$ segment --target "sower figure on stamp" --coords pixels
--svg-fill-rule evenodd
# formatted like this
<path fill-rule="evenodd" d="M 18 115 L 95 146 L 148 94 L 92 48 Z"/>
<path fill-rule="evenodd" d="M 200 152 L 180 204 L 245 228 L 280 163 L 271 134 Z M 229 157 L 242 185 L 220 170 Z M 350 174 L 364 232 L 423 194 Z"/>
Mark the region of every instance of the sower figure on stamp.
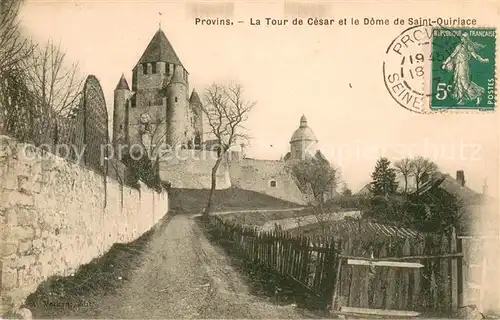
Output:
<path fill-rule="evenodd" d="M 476 51 L 485 47 L 486 46 L 472 41 L 467 33 L 464 33 L 460 36 L 461 40 L 451 55 L 443 62 L 442 69 L 447 71 L 454 72 L 452 87 L 452 97 L 458 101 L 457 104 L 462 104 L 466 101 L 476 100 L 476 104 L 479 105 L 481 98 L 485 91 L 486 90 L 473 82 L 470 75 L 470 66 L 469 62 L 471 57 L 482 63 L 488 63 L 489 59 L 481 57 Z"/>

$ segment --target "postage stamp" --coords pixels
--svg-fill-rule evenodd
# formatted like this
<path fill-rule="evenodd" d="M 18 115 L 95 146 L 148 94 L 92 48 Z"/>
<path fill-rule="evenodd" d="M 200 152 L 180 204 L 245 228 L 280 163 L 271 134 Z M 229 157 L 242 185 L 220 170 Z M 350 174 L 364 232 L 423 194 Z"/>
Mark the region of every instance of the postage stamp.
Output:
<path fill-rule="evenodd" d="M 388 46 L 383 64 L 383 74 L 386 88 L 394 100 L 401 106 L 413 112 L 422 113 L 442 112 L 449 110 L 471 109 L 482 110 L 494 110 L 496 102 L 495 77 L 496 28 L 450 28 L 426 26 L 414 26 L 401 32 Z"/>
<path fill-rule="evenodd" d="M 432 55 L 437 58 L 432 59 L 431 93 L 430 105 L 431 109 L 470 109 L 493 110 L 496 103 L 495 78 L 496 28 L 460 28 L 446 29 L 437 27 L 432 29 Z"/>

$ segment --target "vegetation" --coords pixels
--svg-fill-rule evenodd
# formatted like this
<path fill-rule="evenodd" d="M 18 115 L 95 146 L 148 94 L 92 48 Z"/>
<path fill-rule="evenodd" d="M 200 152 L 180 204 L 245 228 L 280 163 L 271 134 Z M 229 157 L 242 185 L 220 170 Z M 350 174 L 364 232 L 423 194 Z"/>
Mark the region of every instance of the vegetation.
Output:
<path fill-rule="evenodd" d="M 319 152 L 313 157 L 308 157 L 296 163 L 292 167 L 292 174 L 301 192 L 312 199 L 319 207 L 319 211 L 323 213 L 323 208 L 325 200 L 325 194 L 326 194 L 336 189 L 339 179 L 339 170 L 331 166 L 331 165 Z"/>
<path fill-rule="evenodd" d="M 272 209 L 295 208 L 301 208 L 297 204 L 252 191 L 235 188 L 230 189 L 218 190 L 213 191 L 212 209 L 222 211 L 243 210 L 250 211 L 253 209 Z M 170 209 L 179 212 L 187 212 L 192 213 L 201 212 L 206 205 L 206 200 L 211 190 L 203 189 L 180 189 L 172 188 L 169 193 L 169 203 Z"/>
<path fill-rule="evenodd" d="M 426 232 L 449 232 L 452 226 L 457 227 L 460 223 L 464 205 L 456 196 L 445 191 L 436 186 L 422 194 L 408 191 L 408 182 L 410 177 L 414 177 L 417 191 L 438 169 L 437 165 L 431 160 L 421 157 L 403 159 L 394 163 L 394 168 L 388 159 L 384 158 L 379 159 L 372 174 L 371 193 L 369 200 L 363 210 L 365 218 L 383 222 L 396 222 Z M 397 173 L 401 176 L 404 184 L 402 192 L 398 192 L 396 178 Z"/>
<path fill-rule="evenodd" d="M 374 171 L 371 175 L 372 179 L 370 191 L 375 196 L 387 196 L 395 193 L 397 189 L 396 174 L 395 169 L 390 166 L 391 162 L 386 158 L 382 157 L 376 163 Z"/>
<path fill-rule="evenodd" d="M 68 65 L 65 59 L 65 54 L 60 48 L 50 41 L 42 46 L 27 40 L 21 33 L 17 19 L 21 3 L 17 0 L 2 1 L 0 8 L 0 132 L 6 133 L 20 140 L 38 145 L 46 143 L 57 143 L 58 135 L 57 127 L 59 121 L 72 116 L 78 105 L 83 81 L 76 64 Z"/>
<path fill-rule="evenodd" d="M 243 87 L 239 84 L 231 83 L 227 85 L 213 84 L 205 90 L 202 108 L 207 120 L 210 129 L 209 133 L 215 137 L 217 144 L 214 151 L 217 153 L 217 159 L 211 171 L 211 187 L 207 205 L 204 211 L 204 217 L 206 218 L 212 209 L 213 205 L 213 197 L 216 187 L 216 177 L 217 171 L 227 151 L 237 143 L 243 140 L 248 140 L 249 136 L 243 133 L 243 125 L 248 118 L 249 114 L 256 104 L 256 102 L 246 101 L 243 95 Z"/>
<path fill-rule="evenodd" d="M 343 187 L 341 191 L 341 195 L 345 197 L 349 197 L 353 195 L 352 194 L 351 188 L 350 190 L 345 182 L 343 185 Z"/>

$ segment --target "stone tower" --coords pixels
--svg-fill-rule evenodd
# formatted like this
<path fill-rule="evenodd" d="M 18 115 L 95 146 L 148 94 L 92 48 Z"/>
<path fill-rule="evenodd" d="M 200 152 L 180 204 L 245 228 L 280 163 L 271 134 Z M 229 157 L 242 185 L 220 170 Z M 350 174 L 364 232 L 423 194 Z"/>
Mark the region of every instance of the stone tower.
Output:
<path fill-rule="evenodd" d="M 131 91 L 123 74 L 115 91 L 114 110 L 113 141 L 117 143 L 138 144 L 144 145 L 144 140 L 156 146 L 163 143 L 188 145 L 193 142 L 196 134 L 195 123 L 201 122 L 201 112 L 197 112 L 201 105 L 196 102 L 190 103 L 188 74 L 164 32 L 160 29 L 155 34 L 134 68 L 132 75 L 132 86 Z"/>
<path fill-rule="evenodd" d="M 128 119 L 128 99 L 130 95 L 130 91 L 129 86 L 125 77 L 123 73 L 114 91 L 113 130 L 113 145 L 122 145 L 128 143 L 128 132 L 127 127 Z"/>
<path fill-rule="evenodd" d="M 173 75 L 166 88 L 167 106 L 167 144 L 172 147 L 176 147 L 188 141 L 189 139 L 188 135 L 187 110 L 188 103 L 187 98 L 187 89 L 188 91 L 185 75 L 184 77 L 185 72 L 183 67 L 179 65 L 175 65 Z"/>
<path fill-rule="evenodd" d="M 318 150 L 317 143 L 318 141 L 314 133 L 310 127 L 308 127 L 306 117 L 303 115 L 300 120 L 300 126 L 293 134 L 290 141 L 290 159 L 297 160 L 305 159 L 305 157 L 310 156 L 314 156 Z"/>

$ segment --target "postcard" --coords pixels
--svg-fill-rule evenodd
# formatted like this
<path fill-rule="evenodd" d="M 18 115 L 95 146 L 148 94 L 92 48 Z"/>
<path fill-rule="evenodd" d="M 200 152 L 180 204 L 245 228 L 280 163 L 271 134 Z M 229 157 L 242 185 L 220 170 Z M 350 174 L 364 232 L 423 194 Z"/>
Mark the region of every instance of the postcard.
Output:
<path fill-rule="evenodd" d="M 500 282 L 497 267 L 500 262 L 499 175 L 498 58 L 497 28 L 500 24 L 500 3 L 493 1 L 462 1 L 192 0 L 180 1 L 0 0 L 0 277 L 2 318 L 132 318 L 136 319 L 197 318 L 384 318 L 389 317 L 482 319 L 500 317 Z"/>

